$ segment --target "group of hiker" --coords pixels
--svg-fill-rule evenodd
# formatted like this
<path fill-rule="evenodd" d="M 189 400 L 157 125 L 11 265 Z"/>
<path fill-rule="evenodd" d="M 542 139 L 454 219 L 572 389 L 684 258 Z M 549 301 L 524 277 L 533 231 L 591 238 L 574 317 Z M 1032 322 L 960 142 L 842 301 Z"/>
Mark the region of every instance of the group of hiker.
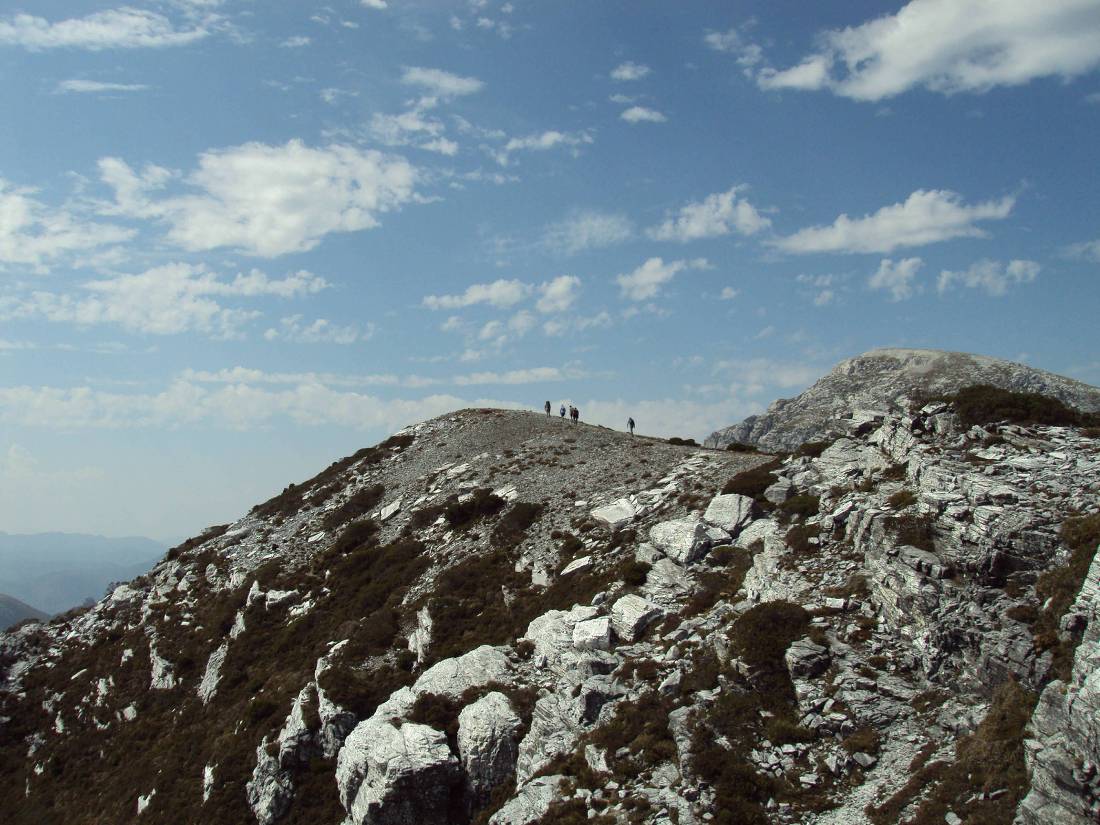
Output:
<path fill-rule="evenodd" d="M 567 407 L 570 419 L 575 424 L 579 422 L 580 413 L 578 408 L 571 404 Z M 548 399 L 544 404 L 544 411 L 547 418 L 551 418 L 552 405 Z M 635 422 L 633 418 L 629 416 L 628 421 L 628 429 L 633 437 L 635 426 Z M 564 420 L 566 415 L 567 410 L 566 405 L 562 403 L 559 409 L 559 417 Z"/>

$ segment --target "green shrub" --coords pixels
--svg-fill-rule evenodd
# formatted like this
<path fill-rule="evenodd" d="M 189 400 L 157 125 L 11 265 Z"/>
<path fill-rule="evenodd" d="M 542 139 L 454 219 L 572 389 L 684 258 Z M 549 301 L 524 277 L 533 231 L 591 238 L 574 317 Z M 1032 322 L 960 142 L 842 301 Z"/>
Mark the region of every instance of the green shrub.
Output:
<path fill-rule="evenodd" d="M 504 550 L 510 550 L 522 543 L 527 531 L 539 518 L 543 509 L 541 504 L 525 502 L 516 502 L 504 515 L 492 531 L 489 542 L 495 547 Z"/>
<path fill-rule="evenodd" d="M 895 510 L 902 510 L 916 503 L 917 499 L 915 495 L 908 489 L 901 489 L 890 496 L 887 500 L 888 506 Z"/>
<path fill-rule="evenodd" d="M 683 446 L 688 446 L 697 447 L 698 443 L 694 439 L 690 438 L 685 439 L 677 437 L 671 437 L 666 440 L 670 445 Z"/>
<path fill-rule="evenodd" d="M 722 494 L 738 494 L 747 496 L 754 499 L 758 504 L 766 509 L 770 509 L 771 505 L 764 497 L 764 491 L 777 480 L 773 471 L 782 466 L 782 462 L 778 459 L 739 473 L 726 482 L 722 490 Z"/>
<path fill-rule="evenodd" d="M 779 511 L 788 518 L 798 517 L 804 520 L 818 514 L 820 504 L 819 497 L 807 494 L 801 494 L 790 498 L 777 507 Z"/>
<path fill-rule="evenodd" d="M 359 490 L 350 496 L 347 501 L 325 515 L 321 523 L 325 530 L 331 530 L 350 520 L 359 518 L 368 514 L 380 503 L 384 495 L 385 489 L 382 484 L 375 484 Z"/>
<path fill-rule="evenodd" d="M 808 441 L 799 446 L 795 453 L 795 456 L 815 458 L 819 457 L 827 448 L 831 446 L 834 442 L 830 440 L 820 440 L 818 441 Z"/>
<path fill-rule="evenodd" d="M 1072 426 L 1076 425 L 1093 426 L 1097 424 L 1096 415 L 1082 413 L 1055 398 L 1035 393 L 1007 391 L 990 385 L 972 385 L 959 390 L 951 399 L 962 422 L 966 427 L 986 425 L 1004 421 L 1020 424 L 1039 425 Z"/>
<path fill-rule="evenodd" d="M 818 546 L 809 540 L 818 537 L 820 533 L 820 526 L 800 524 L 789 529 L 786 534 L 785 540 L 788 547 L 795 553 L 801 555 L 809 554 L 817 551 Z"/>
<path fill-rule="evenodd" d="M 741 453 L 754 453 L 758 452 L 757 446 L 738 442 L 733 442 L 726 446 L 725 450 L 727 451 Z"/>
<path fill-rule="evenodd" d="M 451 527 L 457 529 L 464 529 L 483 518 L 494 515 L 502 509 L 506 502 L 494 494 L 487 488 L 478 488 L 464 500 L 457 496 L 453 496 L 448 499 L 444 513 L 446 520 Z"/>

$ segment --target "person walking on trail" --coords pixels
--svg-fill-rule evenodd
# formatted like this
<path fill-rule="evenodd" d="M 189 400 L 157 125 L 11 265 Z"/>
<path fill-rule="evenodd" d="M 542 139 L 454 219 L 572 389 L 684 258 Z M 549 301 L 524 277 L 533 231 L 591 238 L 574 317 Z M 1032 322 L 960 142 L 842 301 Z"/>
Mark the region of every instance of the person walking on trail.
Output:
<path fill-rule="evenodd" d="M 566 419 L 565 418 L 566 412 L 566 407 L 563 403 L 560 407 L 559 413 L 562 420 Z"/>
<path fill-rule="evenodd" d="M 579 422 L 579 409 L 575 407 L 571 407 L 571 416 L 572 420 L 575 424 Z"/>
<path fill-rule="evenodd" d="M 632 417 L 628 417 L 628 427 L 631 435 L 634 436 L 635 422 Z"/>
<path fill-rule="evenodd" d="M 546 400 L 544 406 L 545 413 L 547 418 L 550 418 L 551 414 L 551 402 L 548 400 Z"/>

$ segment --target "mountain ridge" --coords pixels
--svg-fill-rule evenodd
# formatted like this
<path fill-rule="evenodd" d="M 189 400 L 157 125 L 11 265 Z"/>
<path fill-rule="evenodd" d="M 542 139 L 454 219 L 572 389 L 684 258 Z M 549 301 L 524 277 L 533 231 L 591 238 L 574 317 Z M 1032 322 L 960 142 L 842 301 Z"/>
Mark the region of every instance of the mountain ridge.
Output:
<path fill-rule="evenodd" d="M 1100 411 L 1100 389 L 1073 379 L 1021 364 L 988 356 L 940 350 L 895 348 L 879 348 L 843 361 L 795 398 L 777 400 L 763 413 L 746 418 L 742 422 L 717 430 L 705 439 L 704 445 L 721 449 L 735 443 L 748 444 L 765 450 L 792 451 L 803 443 L 842 434 L 846 429 L 836 421 L 857 410 L 897 411 L 899 399 L 919 394 L 931 395 L 952 393 L 967 385 L 986 384 L 1017 392 L 1032 392 L 1053 397 L 1085 412 Z"/>

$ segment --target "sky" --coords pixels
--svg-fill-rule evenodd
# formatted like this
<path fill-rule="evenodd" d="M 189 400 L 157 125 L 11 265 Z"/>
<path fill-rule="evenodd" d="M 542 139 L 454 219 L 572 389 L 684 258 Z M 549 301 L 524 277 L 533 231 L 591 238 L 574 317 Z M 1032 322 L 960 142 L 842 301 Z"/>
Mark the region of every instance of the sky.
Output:
<path fill-rule="evenodd" d="M 840 360 L 883 345 L 988 353 L 1100 384 L 1100 1 L 1087 0 L 928 0 L 830 3 L 679 0 L 284 0 L 2 1 L 0 17 L 0 531 L 74 531 L 175 540 L 240 516 L 252 505 L 408 424 L 466 406 L 578 405 L 582 420 L 622 429 L 631 415 L 642 434 L 701 438 L 806 387 Z"/>

